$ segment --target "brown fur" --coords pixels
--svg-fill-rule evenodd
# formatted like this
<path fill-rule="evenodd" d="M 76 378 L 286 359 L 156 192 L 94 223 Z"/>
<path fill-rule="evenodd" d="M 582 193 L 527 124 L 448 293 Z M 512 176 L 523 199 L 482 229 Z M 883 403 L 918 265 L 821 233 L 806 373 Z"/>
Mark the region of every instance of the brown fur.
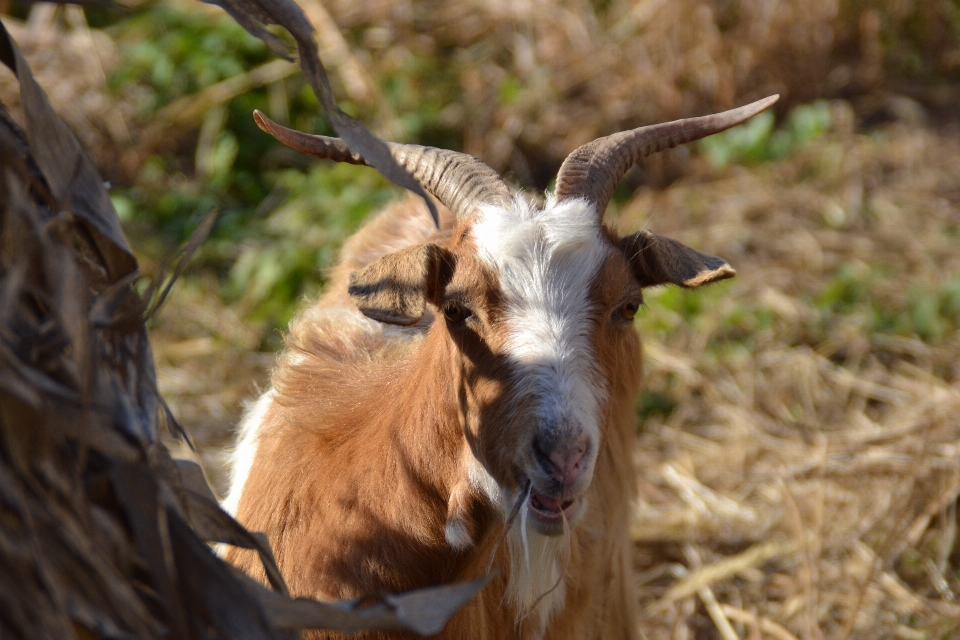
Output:
<path fill-rule="evenodd" d="M 473 255 L 469 237 L 460 230 L 450 234 L 451 220 L 445 211 L 445 232 L 437 232 L 422 207 L 410 199 L 383 212 L 347 243 L 324 296 L 292 322 L 286 348 L 272 379 L 274 402 L 264 419 L 258 449 L 238 507 L 237 518 L 249 528 L 267 533 L 293 595 L 326 599 L 349 599 L 475 578 L 483 574 L 492 554 L 501 574 L 451 620 L 440 638 L 537 638 L 536 626 L 528 619 L 517 625 L 517 612 L 503 599 L 510 571 L 506 545 L 493 549 L 503 529 L 502 516 L 467 480 L 469 460 L 476 456 L 501 486 L 515 486 L 516 451 L 528 448 L 518 424 L 526 408 L 506 393 L 496 278 Z M 636 480 L 631 459 L 635 426 L 633 408 L 641 377 L 641 346 L 631 324 L 615 317 L 625 299 L 641 295 L 626 254 L 617 251 L 602 267 L 591 292 L 597 357 L 610 391 L 602 422 L 602 441 L 583 519 L 569 535 L 565 606 L 548 623 L 545 638 L 634 638 L 636 633 L 628 521 Z M 474 325 L 452 328 L 429 310 L 416 328 L 383 327 L 362 317 L 347 293 L 348 275 L 392 252 L 428 242 L 436 243 L 456 267 L 443 289 L 469 301 L 480 317 Z M 445 525 L 451 518 L 463 521 L 475 544 L 464 551 L 453 550 L 444 537 Z M 230 548 L 225 557 L 261 580 L 266 579 L 252 552 Z M 427 293 L 427 302 L 437 306 L 440 294 Z M 311 638 L 338 637 L 334 634 L 313 632 Z M 364 638 L 398 637 L 374 633 Z M 620 242 L 610 233 L 611 247 Z"/>

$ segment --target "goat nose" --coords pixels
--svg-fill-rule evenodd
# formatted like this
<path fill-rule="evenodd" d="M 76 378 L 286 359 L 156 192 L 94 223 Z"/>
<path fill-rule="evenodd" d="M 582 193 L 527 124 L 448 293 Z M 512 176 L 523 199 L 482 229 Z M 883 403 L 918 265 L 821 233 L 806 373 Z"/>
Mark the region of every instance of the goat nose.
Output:
<path fill-rule="evenodd" d="M 588 448 L 586 438 L 566 445 L 557 446 L 547 453 L 538 442 L 534 444 L 542 467 L 553 479 L 564 485 L 570 485 L 583 474 L 587 460 L 585 455 Z"/>

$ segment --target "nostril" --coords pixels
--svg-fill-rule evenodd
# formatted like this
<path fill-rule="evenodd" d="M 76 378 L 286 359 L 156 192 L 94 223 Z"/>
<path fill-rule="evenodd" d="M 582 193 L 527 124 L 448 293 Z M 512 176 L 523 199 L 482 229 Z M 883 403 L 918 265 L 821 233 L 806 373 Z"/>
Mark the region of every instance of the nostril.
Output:
<path fill-rule="evenodd" d="M 578 447 L 573 450 L 563 450 L 553 452 L 549 457 L 553 467 L 561 472 L 561 478 L 557 479 L 567 478 L 568 479 L 579 473 L 584 457 L 585 447 Z"/>
<path fill-rule="evenodd" d="M 537 438 L 533 444 L 533 451 L 538 463 L 545 472 L 557 481 L 565 484 L 581 475 L 587 460 L 586 453 L 588 449 L 586 441 L 582 440 L 569 446 L 560 446 L 547 450 Z"/>
<path fill-rule="evenodd" d="M 545 472 L 552 476 L 556 475 L 553 462 L 550 456 L 545 452 L 544 448 L 539 439 L 535 439 L 533 443 L 533 449 L 535 457 L 538 463 Z"/>

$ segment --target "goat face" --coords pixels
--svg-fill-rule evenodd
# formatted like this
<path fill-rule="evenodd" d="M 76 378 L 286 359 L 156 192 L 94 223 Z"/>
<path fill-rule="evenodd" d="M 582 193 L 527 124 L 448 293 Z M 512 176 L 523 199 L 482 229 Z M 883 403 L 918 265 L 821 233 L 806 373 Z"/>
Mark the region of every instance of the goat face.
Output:
<path fill-rule="evenodd" d="M 448 343 L 449 362 L 444 363 L 454 381 L 463 435 L 472 455 L 471 482 L 506 510 L 525 490 L 528 521 L 540 534 L 557 535 L 580 519 L 603 437 L 604 414 L 612 397 L 633 400 L 639 377 L 639 342 L 632 328 L 632 319 L 642 302 L 642 287 L 671 282 L 695 286 L 733 276 L 733 270 L 726 263 L 645 231 L 620 241 L 603 227 L 593 206 L 583 199 L 571 199 L 536 210 L 519 198 L 510 207 L 482 206 L 459 224 L 450 246 L 421 245 L 390 254 L 353 275 L 350 292 L 361 311 L 372 318 L 396 324 L 413 324 L 422 318 L 427 302 L 438 308 L 432 330 Z"/>
<path fill-rule="evenodd" d="M 465 235 L 470 246 L 457 257 L 470 267 L 455 270 L 450 285 L 439 300 L 450 335 L 458 348 L 458 382 L 464 431 L 474 457 L 499 487 L 502 501 L 512 503 L 518 490 L 529 490 L 525 505 L 530 524 L 543 535 L 561 534 L 565 523 L 573 527 L 584 511 L 584 494 L 589 486 L 601 444 L 604 407 L 610 395 L 611 377 L 620 372 L 599 357 L 610 350 L 628 352 L 637 339 L 622 308 L 636 309 L 642 301 L 639 285 L 629 275 L 626 260 L 607 236 L 590 204 L 575 200 L 536 212 L 518 200 L 512 208 L 483 207 Z"/>
<path fill-rule="evenodd" d="M 729 128 L 773 104 L 774 97 L 726 113 L 623 132 L 582 146 L 568 157 L 558 175 L 556 192 L 542 210 L 514 197 L 493 169 L 464 154 L 408 145 L 390 145 L 394 158 L 458 216 L 450 243 L 418 245 L 387 255 L 352 275 L 348 291 L 360 310 L 369 317 L 391 324 L 410 325 L 421 321 L 428 303 L 438 310 L 428 339 L 441 341 L 457 397 L 463 439 L 470 452 L 467 474 L 475 486 L 506 511 L 523 496 L 526 520 L 541 534 L 560 535 L 566 525 L 574 526 L 585 510 L 585 499 L 603 443 L 605 418 L 612 405 L 632 404 L 639 379 L 639 343 L 631 322 L 642 301 L 642 288 L 670 283 L 692 288 L 735 275 L 727 263 L 646 231 L 618 239 L 601 224 L 602 214 L 620 176 L 643 155 Z M 257 114 L 259 125 L 284 143 L 313 155 L 365 165 L 365 161 L 336 140 L 287 130 Z"/>

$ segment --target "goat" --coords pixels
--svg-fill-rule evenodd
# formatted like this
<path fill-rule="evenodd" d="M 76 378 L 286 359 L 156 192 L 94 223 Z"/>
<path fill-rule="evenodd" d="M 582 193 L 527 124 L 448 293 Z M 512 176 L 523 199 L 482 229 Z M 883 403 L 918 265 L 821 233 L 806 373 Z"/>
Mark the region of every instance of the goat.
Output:
<path fill-rule="evenodd" d="M 293 320 L 270 385 L 241 422 L 226 508 L 249 528 L 266 532 L 293 595 L 336 600 L 406 590 L 477 577 L 493 565 L 502 571 L 448 623 L 442 638 L 634 638 L 637 634 L 628 520 L 637 482 L 633 464 L 634 408 L 641 378 L 641 344 L 632 324 L 647 287 L 668 284 L 697 287 L 736 275 L 729 263 L 645 230 L 620 238 L 601 221 L 618 179 L 641 157 L 733 127 L 775 103 L 777 95 L 734 110 L 617 133 L 579 147 L 562 164 L 553 193 L 541 209 L 513 195 L 495 170 L 465 153 L 391 143 L 391 154 L 443 205 L 440 230 L 413 199 L 389 207 L 346 242 L 325 294 Z M 256 112 L 258 125 L 288 146 L 322 158 L 357 164 L 366 162 L 337 139 L 309 135 L 282 127 Z M 251 552 L 230 548 L 226 559 L 264 580 Z"/>

